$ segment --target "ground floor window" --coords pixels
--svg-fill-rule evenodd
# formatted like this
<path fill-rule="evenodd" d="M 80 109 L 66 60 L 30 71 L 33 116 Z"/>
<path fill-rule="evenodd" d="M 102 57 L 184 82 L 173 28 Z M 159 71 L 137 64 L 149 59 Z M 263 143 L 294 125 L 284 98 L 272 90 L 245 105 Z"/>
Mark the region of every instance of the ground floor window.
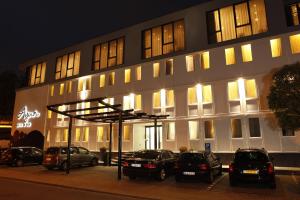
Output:
<path fill-rule="evenodd" d="M 241 119 L 231 119 L 231 124 L 232 138 L 242 138 L 242 128 Z"/>
<path fill-rule="evenodd" d="M 285 136 L 295 136 L 295 130 L 288 128 L 282 128 L 282 135 Z"/>
<path fill-rule="evenodd" d="M 214 125 L 213 120 L 207 120 L 209 121 L 204 121 L 204 122 L 205 138 L 207 139 L 211 139 L 215 137 Z"/>
<path fill-rule="evenodd" d="M 189 130 L 189 134 L 190 140 L 195 140 L 199 139 L 198 128 L 198 121 L 190 121 L 188 122 Z"/>
<path fill-rule="evenodd" d="M 259 118 L 249 118 L 249 125 L 250 137 L 261 137 L 260 126 Z"/>

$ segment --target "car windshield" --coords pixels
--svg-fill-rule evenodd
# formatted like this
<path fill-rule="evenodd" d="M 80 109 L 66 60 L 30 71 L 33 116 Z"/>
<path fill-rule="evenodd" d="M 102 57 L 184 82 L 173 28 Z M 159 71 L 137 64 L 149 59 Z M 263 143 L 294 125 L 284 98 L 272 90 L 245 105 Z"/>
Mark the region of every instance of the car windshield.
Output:
<path fill-rule="evenodd" d="M 53 155 L 58 154 L 59 150 L 59 148 L 48 148 L 46 152 L 46 154 L 50 154 Z"/>
<path fill-rule="evenodd" d="M 142 152 L 138 152 L 134 153 L 134 157 L 136 158 L 147 159 L 156 159 L 158 157 L 159 153 L 160 152 L 150 151 L 140 151 Z"/>
<path fill-rule="evenodd" d="M 249 162 L 253 161 L 258 162 L 268 162 L 268 158 L 264 153 L 258 152 L 240 152 L 236 153 L 235 157 L 235 161 L 238 162 L 242 163 L 245 162 Z"/>
<path fill-rule="evenodd" d="M 203 160 L 204 158 L 203 154 L 197 153 L 185 153 L 181 154 L 179 159 L 184 162 L 186 161 L 190 161 L 192 160 L 198 162 Z"/>

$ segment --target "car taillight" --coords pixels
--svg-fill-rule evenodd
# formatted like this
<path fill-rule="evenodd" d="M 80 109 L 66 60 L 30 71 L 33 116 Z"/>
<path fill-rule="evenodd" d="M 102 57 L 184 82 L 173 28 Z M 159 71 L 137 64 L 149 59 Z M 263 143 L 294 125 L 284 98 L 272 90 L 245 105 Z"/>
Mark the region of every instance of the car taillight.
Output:
<path fill-rule="evenodd" d="M 231 163 L 229 166 L 229 173 L 233 173 L 234 171 L 234 164 Z"/>
<path fill-rule="evenodd" d="M 209 166 L 208 168 L 208 164 L 200 164 L 199 166 L 200 170 L 208 170 Z"/>
<path fill-rule="evenodd" d="M 274 172 L 274 168 L 271 162 L 270 164 L 269 162 L 267 170 L 268 172 L 268 174 L 273 174 Z"/>
<path fill-rule="evenodd" d="M 129 163 L 127 162 L 123 162 L 122 166 L 123 164 L 123 167 L 128 167 L 129 165 Z"/>
<path fill-rule="evenodd" d="M 156 168 L 156 165 L 151 163 L 146 164 L 142 165 L 144 166 L 144 168 L 152 169 Z"/>

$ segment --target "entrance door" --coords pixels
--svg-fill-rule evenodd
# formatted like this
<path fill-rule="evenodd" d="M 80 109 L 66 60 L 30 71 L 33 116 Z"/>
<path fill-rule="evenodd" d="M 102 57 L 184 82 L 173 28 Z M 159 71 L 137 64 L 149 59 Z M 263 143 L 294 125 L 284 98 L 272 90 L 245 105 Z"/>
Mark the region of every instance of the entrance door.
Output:
<path fill-rule="evenodd" d="M 145 129 L 145 149 L 155 149 L 155 136 L 154 132 L 155 130 L 154 126 L 146 126 Z M 161 149 L 162 147 L 162 126 L 157 126 L 157 149 Z"/>

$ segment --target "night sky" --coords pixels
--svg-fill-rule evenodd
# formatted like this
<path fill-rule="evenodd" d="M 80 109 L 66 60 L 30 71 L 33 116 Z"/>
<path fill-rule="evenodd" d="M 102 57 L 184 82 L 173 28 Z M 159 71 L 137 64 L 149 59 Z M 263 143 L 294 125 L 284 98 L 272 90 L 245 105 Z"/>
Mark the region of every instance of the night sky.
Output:
<path fill-rule="evenodd" d="M 5 1 L 1 1 L 0 8 L 0 71 L 11 69 L 17 69 L 18 64 L 28 59 L 33 58 L 90 38 L 95 36 L 100 35 L 159 16 L 203 2 L 203 0 L 83 0 L 79 1 L 73 0 L 9 0 Z"/>

